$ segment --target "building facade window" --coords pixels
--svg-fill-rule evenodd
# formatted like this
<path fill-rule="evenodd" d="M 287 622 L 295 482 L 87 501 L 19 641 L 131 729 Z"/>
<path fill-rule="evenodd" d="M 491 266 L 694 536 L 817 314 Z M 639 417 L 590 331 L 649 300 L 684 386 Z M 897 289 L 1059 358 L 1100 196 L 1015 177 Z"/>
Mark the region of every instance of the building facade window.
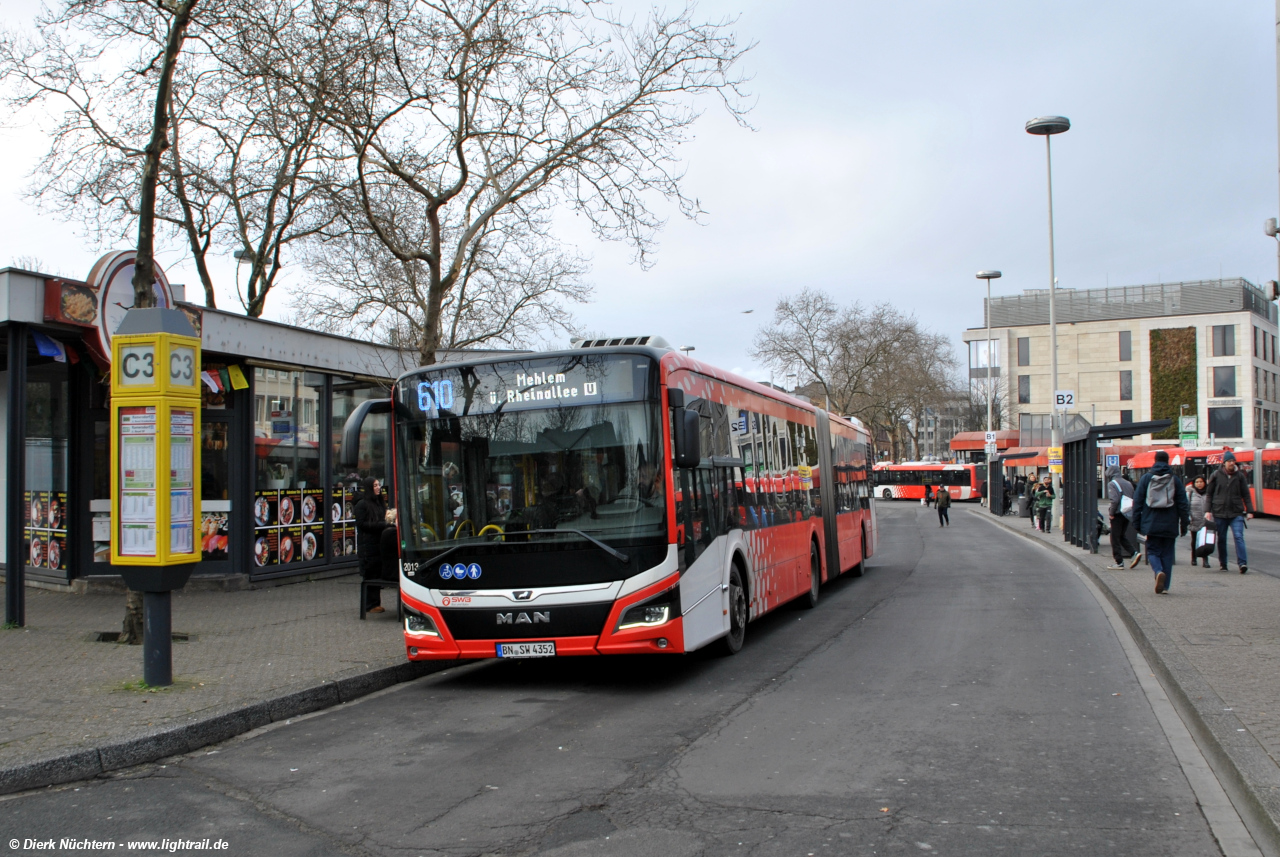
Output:
<path fill-rule="evenodd" d="M 1029 404 L 1031 401 L 1030 381 L 1031 379 L 1029 375 L 1018 375 L 1018 404 Z"/>
<path fill-rule="evenodd" d="M 1018 366 L 1030 366 L 1030 337 L 1019 337 L 1017 341 Z"/>
<path fill-rule="evenodd" d="M 1243 438 L 1243 412 L 1241 407 L 1208 408 L 1208 431 L 1218 439 L 1227 438 Z"/>
<path fill-rule="evenodd" d="M 1119 360 L 1122 362 L 1127 362 L 1132 360 L 1132 332 L 1127 330 L 1123 330 L 1119 332 Z"/>
<path fill-rule="evenodd" d="M 1235 397 L 1237 388 L 1236 383 L 1236 366 L 1219 366 L 1213 368 L 1213 397 Z"/>
<path fill-rule="evenodd" d="M 1120 410 L 1120 424 L 1124 425 L 1133 423 L 1133 410 Z"/>
<path fill-rule="evenodd" d="M 1235 356 L 1235 325 L 1214 325 L 1212 329 L 1212 353 L 1213 357 Z"/>
<path fill-rule="evenodd" d="M 1119 372 L 1119 399 L 1122 401 L 1131 401 L 1133 398 L 1133 375 L 1132 370 L 1123 370 Z"/>
<path fill-rule="evenodd" d="M 1253 328 L 1253 357 L 1258 359 L 1259 353 L 1259 341 L 1260 329 L 1255 326 Z"/>

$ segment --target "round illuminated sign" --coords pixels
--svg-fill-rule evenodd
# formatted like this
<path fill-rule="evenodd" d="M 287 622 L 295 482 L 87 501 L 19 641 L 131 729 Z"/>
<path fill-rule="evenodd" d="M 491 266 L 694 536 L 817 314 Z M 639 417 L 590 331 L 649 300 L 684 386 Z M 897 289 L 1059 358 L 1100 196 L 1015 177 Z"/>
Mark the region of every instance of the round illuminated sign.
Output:
<path fill-rule="evenodd" d="M 99 298 L 99 310 L 96 321 L 104 349 L 110 354 L 111 339 L 129 309 L 134 307 L 134 294 L 132 283 L 136 251 L 128 250 L 106 254 L 96 262 L 88 278 L 89 285 L 97 291 Z M 163 269 L 157 264 L 155 268 L 155 285 L 156 307 L 171 309 L 174 305 L 172 290 Z"/>

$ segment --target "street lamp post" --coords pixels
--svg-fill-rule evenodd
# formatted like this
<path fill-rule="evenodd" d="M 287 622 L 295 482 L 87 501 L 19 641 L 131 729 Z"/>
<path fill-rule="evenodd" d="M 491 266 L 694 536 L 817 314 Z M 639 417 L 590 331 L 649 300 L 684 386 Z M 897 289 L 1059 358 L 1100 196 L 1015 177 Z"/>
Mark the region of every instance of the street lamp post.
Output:
<path fill-rule="evenodd" d="M 1056 285 L 1053 221 L 1051 152 L 1050 137 L 1069 130 L 1070 122 L 1065 116 L 1043 116 L 1026 122 L 1025 130 L 1030 134 L 1044 136 L 1046 141 L 1048 204 L 1050 282 L 1049 295 L 1049 313 L 1052 395 L 1056 396 L 1058 385 L 1058 368 L 1055 301 Z M 1060 448 L 1062 444 L 1062 428 L 1055 401 L 1051 417 L 1051 446 Z M 1054 496 L 1052 515 L 1055 520 L 1061 517 L 1061 474 L 1055 472 L 1052 476 Z"/>
<path fill-rule="evenodd" d="M 999 270 L 984 270 L 977 273 L 976 278 L 986 280 L 987 296 L 985 312 L 987 332 L 987 349 L 986 358 L 987 366 L 986 391 L 987 397 L 986 432 L 990 433 L 993 429 L 992 358 L 991 313 L 991 280 L 1003 276 Z M 991 485 L 993 478 L 991 467 L 991 456 L 989 451 L 984 453 L 987 463 L 987 489 L 986 504 L 990 509 L 991 491 Z"/>

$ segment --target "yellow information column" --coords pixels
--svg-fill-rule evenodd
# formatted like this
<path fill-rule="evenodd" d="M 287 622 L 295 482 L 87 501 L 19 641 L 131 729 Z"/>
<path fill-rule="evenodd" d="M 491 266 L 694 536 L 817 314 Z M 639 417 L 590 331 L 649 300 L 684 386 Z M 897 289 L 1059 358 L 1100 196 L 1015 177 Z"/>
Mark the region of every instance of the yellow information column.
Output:
<path fill-rule="evenodd" d="M 144 681 L 151 686 L 172 685 L 172 648 L 171 591 L 184 587 L 201 556 L 197 516 L 200 493 L 200 339 L 184 313 L 176 309 L 149 308 L 129 310 L 112 339 L 111 408 L 112 525 L 111 561 L 130 589 L 144 593 Z"/>

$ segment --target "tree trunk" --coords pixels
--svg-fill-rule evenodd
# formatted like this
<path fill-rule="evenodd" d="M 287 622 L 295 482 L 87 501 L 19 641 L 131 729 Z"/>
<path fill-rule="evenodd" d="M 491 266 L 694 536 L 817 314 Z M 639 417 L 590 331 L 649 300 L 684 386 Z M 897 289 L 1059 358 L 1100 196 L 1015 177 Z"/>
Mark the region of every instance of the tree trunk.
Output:
<path fill-rule="evenodd" d="M 134 289 L 134 308 L 155 307 L 154 219 L 160 157 L 168 145 L 168 126 L 171 89 L 178 57 L 196 0 L 185 0 L 175 7 L 167 37 L 153 115 L 153 130 L 147 149 L 140 190 L 138 240 L 132 284 Z M 143 635 L 142 593 L 130 590 L 127 595 L 125 617 L 119 642 L 131 644 L 141 643 Z"/>
<path fill-rule="evenodd" d="M 139 308 L 155 306 L 154 219 L 160 157 L 169 144 L 168 125 L 172 83 L 178 58 L 196 0 L 186 0 L 176 6 L 170 25 L 165 47 L 153 115 L 153 130 L 146 151 L 140 190 L 138 241 L 132 285 L 135 293 L 134 306 Z"/>
<path fill-rule="evenodd" d="M 133 645 L 140 645 L 143 640 L 143 594 L 129 589 L 126 600 L 126 611 L 118 643 Z"/>

